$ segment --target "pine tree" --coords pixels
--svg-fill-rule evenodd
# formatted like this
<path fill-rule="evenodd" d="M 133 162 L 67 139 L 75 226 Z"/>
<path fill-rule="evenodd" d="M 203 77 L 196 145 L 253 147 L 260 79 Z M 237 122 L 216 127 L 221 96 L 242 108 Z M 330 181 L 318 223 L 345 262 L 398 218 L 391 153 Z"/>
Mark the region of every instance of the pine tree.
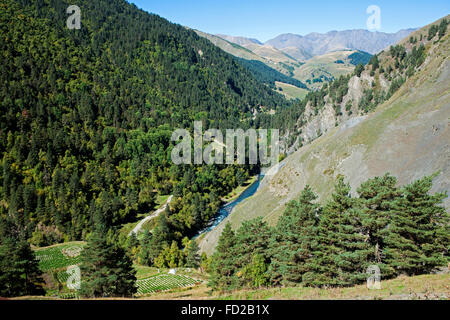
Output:
<path fill-rule="evenodd" d="M 147 262 L 149 266 L 155 264 L 156 259 L 162 252 L 165 248 L 169 246 L 170 242 L 169 241 L 169 228 L 166 213 L 162 213 L 158 218 L 158 224 L 154 229 L 149 241 L 145 245 L 143 249 L 146 253 Z"/>
<path fill-rule="evenodd" d="M 200 266 L 200 258 L 201 260 L 199 253 L 200 249 L 196 241 L 195 240 L 191 240 L 188 245 L 186 249 L 185 267 L 190 268 L 199 268 Z"/>
<path fill-rule="evenodd" d="M 383 274 L 387 276 L 389 273 L 388 269 L 385 265 L 382 253 L 384 246 L 384 238 L 383 233 L 390 220 L 393 203 L 401 196 L 401 192 L 396 186 L 398 180 L 394 177 L 387 174 L 382 177 L 376 177 L 365 182 L 358 188 L 358 192 L 362 209 L 362 222 L 365 232 L 369 238 L 369 242 L 372 248 L 373 252 L 370 258 L 371 261 L 379 266 Z"/>
<path fill-rule="evenodd" d="M 350 195 L 350 186 L 344 182 L 344 178 L 339 176 L 332 198 L 327 204 L 320 218 L 317 237 L 313 249 L 312 257 L 307 264 L 310 271 L 304 274 L 302 279 L 305 285 L 314 286 L 347 286 L 359 283 L 367 278 L 366 269 L 368 265 L 368 257 L 370 254 L 370 248 L 366 241 L 367 237 L 362 234 L 362 227 L 360 221 L 361 212 L 357 207 L 354 200 Z"/>
<path fill-rule="evenodd" d="M 236 264 L 236 256 L 235 252 L 236 246 L 236 237 L 230 223 L 228 221 L 219 239 L 216 250 L 212 257 L 210 268 L 210 279 L 208 285 L 215 290 L 229 290 L 235 288 L 237 284 L 236 271 L 237 271 Z"/>
<path fill-rule="evenodd" d="M 38 262 L 28 242 L 20 238 L 17 234 L 11 233 L 15 228 L 14 223 L 7 218 L 0 218 L 0 296 L 9 297 L 29 295 L 43 295 L 45 292 L 43 288 L 43 284 L 42 273 L 39 269 Z"/>
<path fill-rule="evenodd" d="M 375 54 L 371 59 L 369 62 L 370 65 L 372 65 L 372 70 L 374 71 L 378 69 L 379 67 L 379 60 L 377 55 Z"/>
<path fill-rule="evenodd" d="M 305 264 L 311 257 L 311 249 L 316 233 L 321 207 L 313 202 L 317 200 L 317 197 L 309 186 L 306 186 L 299 197 L 298 201 L 291 201 L 279 221 L 275 232 L 270 244 L 270 248 L 272 259 L 270 267 L 271 280 L 273 284 L 288 283 L 297 283 L 301 282 L 303 274 L 308 271 Z"/>
<path fill-rule="evenodd" d="M 268 249 L 272 231 L 268 224 L 259 217 L 253 220 L 243 222 L 242 226 L 236 231 L 236 248 L 235 252 L 236 256 L 235 258 L 238 271 L 237 275 L 239 279 L 239 286 L 247 286 L 249 283 L 249 279 L 246 279 L 244 272 L 248 267 L 252 260 L 256 255 L 263 260 L 263 264 L 270 264 L 270 258 Z"/>
<path fill-rule="evenodd" d="M 264 256 L 261 254 L 253 254 L 251 260 L 251 262 L 244 267 L 241 272 L 241 276 L 245 282 L 245 286 L 255 288 L 259 288 L 265 286 L 269 284 L 269 280 L 268 265 L 265 260 Z"/>
<path fill-rule="evenodd" d="M 103 225 L 99 225 L 89 239 L 86 248 L 82 251 L 81 264 L 81 295 L 88 298 L 97 297 L 130 297 L 137 292 L 136 284 L 136 272 L 133 267 L 132 262 L 123 249 L 107 240 L 107 228 Z"/>
<path fill-rule="evenodd" d="M 355 74 L 357 77 L 361 77 L 361 75 L 364 70 L 365 69 L 363 64 L 358 64 L 355 69 Z"/>
<path fill-rule="evenodd" d="M 441 22 L 441 24 L 439 26 L 439 39 L 440 39 L 446 34 L 448 26 L 448 22 L 447 19 L 443 19 Z"/>
<path fill-rule="evenodd" d="M 141 241 L 140 247 L 139 256 L 138 260 L 140 264 L 146 265 L 150 266 L 152 263 L 150 255 L 150 250 L 149 250 L 152 237 L 152 233 L 147 230 L 145 230 Z"/>
<path fill-rule="evenodd" d="M 248 263 L 253 255 L 258 254 L 262 255 L 266 261 L 269 257 L 267 252 L 270 236 L 271 238 L 272 231 L 266 222 L 263 221 L 261 217 L 248 221 L 244 221 L 236 233 L 236 256 L 238 257 L 236 262 L 241 266 Z"/>
<path fill-rule="evenodd" d="M 38 267 L 38 263 L 33 252 L 30 247 L 29 243 L 25 241 L 16 241 L 11 238 L 3 240 L 0 246 L 0 296 L 9 297 L 29 295 L 44 295 L 42 274 Z"/>
<path fill-rule="evenodd" d="M 385 253 L 387 262 L 394 270 L 396 274 L 404 273 L 411 275 L 416 275 L 430 272 L 436 267 L 447 263 L 447 259 L 445 256 L 448 252 L 450 242 L 449 237 L 449 216 L 445 209 L 441 205 L 447 194 L 440 193 L 433 195 L 429 194 L 432 187 L 432 181 L 435 176 L 431 176 L 419 180 L 403 188 L 403 197 L 399 198 L 394 204 L 392 211 L 392 221 L 385 232 L 386 236 L 385 240 L 386 244 Z"/>
<path fill-rule="evenodd" d="M 140 243 L 135 233 L 133 233 L 128 237 L 126 238 L 125 243 L 125 247 L 130 256 L 133 260 L 137 258 L 138 252 L 138 250 Z"/>

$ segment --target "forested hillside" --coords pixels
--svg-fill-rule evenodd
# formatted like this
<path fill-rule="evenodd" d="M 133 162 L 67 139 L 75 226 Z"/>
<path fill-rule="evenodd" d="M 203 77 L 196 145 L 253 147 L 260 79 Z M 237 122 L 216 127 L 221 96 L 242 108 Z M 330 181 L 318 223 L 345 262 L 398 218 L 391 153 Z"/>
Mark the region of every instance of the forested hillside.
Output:
<path fill-rule="evenodd" d="M 306 85 L 300 81 L 291 77 L 289 77 L 269 67 L 262 62 L 255 60 L 248 60 L 241 58 L 236 58 L 239 62 L 255 75 L 255 77 L 264 83 L 268 84 L 273 88 L 275 88 L 275 84 L 277 81 L 295 86 L 303 89 L 307 89 Z"/>
<path fill-rule="evenodd" d="M 94 216 L 100 215 L 109 228 L 135 219 L 138 214 L 153 211 L 155 195 L 175 194 L 175 203 L 166 213 L 168 228 L 165 241 L 180 240 L 183 235 L 192 234 L 214 215 L 220 203 L 220 197 L 245 181 L 255 168 L 231 166 L 185 167 L 173 166 L 170 161 L 171 135 L 174 128 L 192 128 L 194 120 L 203 120 L 205 127 L 221 128 L 248 127 L 253 112 L 261 108 L 274 109 L 286 106 L 286 100 L 256 79 L 233 58 L 193 32 L 159 17 L 142 11 L 122 0 L 77 1 L 81 10 L 81 30 L 70 30 L 66 27 L 68 0 L 5 0 L 0 3 L 0 151 L 1 155 L 0 178 L 0 216 L 2 221 L 7 218 L 15 224 L 21 237 L 36 245 L 46 245 L 68 240 L 82 240 L 92 229 Z"/>

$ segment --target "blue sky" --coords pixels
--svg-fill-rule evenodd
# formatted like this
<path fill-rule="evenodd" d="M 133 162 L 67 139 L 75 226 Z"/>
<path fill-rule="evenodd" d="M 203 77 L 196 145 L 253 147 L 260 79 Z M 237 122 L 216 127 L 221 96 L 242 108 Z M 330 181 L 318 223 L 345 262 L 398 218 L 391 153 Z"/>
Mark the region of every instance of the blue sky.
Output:
<path fill-rule="evenodd" d="M 314 31 L 322 33 L 334 30 L 365 29 L 368 16 L 366 12 L 367 6 L 376 5 L 381 9 L 381 32 L 395 32 L 401 29 L 424 26 L 450 13 L 450 0 L 444 0 L 346 0 L 341 1 L 331 0 L 226 0 L 128 0 L 144 10 L 157 14 L 173 22 L 213 34 L 221 33 L 230 35 L 256 38 L 262 41 L 266 41 L 283 33 L 292 33 L 304 35 Z"/>

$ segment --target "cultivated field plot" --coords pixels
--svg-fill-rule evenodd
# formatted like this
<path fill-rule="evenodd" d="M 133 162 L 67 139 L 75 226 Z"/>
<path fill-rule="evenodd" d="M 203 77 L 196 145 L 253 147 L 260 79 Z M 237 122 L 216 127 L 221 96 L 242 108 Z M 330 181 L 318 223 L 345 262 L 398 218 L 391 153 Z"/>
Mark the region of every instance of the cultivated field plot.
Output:
<path fill-rule="evenodd" d="M 139 280 L 137 282 L 138 290 L 137 294 L 138 296 L 151 293 L 165 291 L 172 289 L 189 287 L 200 283 L 200 281 L 186 276 L 180 275 L 161 274 L 150 278 Z"/>
<path fill-rule="evenodd" d="M 66 285 L 66 284 L 68 280 L 70 275 L 67 272 L 67 270 L 62 270 L 57 273 L 57 276 L 58 282 L 59 280 L 62 284 Z"/>
<path fill-rule="evenodd" d="M 80 263 L 80 254 L 85 244 L 78 243 L 74 244 L 67 244 L 35 250 L 36 257 L 39 262 L 40 269 L 44 272 L 57 269 L 64 268 L 71 265 L 76 265 Z"/>

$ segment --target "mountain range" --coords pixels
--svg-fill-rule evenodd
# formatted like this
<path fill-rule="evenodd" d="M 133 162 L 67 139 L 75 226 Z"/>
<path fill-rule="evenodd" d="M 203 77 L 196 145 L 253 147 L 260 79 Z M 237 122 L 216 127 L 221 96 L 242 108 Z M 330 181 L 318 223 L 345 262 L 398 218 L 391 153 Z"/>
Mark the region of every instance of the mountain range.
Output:
<path fill-rule="evenodd" d="M 310 90 L 320 89 L 325 83 L 352 72 L 356 65 L 352 61 L 367 63 L 372 55 L 378 53 L 411 34 L 415 29 L 401 30 L 395 33 L 372 32 L 361 30 L 331 31 L 325 34 L 317 33 L 311 33 L 305 36 L 287 33 L 279 36 L 264 43 L 256 39 L 239 36 L 232 36 L 220 34 L 212 35 L 200 31 L 196 31 L 199 35 L 206 38 L 223 50 L 241 59 L 257 61 L 289 77 L 302 82 Z M 286 81 L 281 81 L 277 88 L 289 98 L 300 98 L 305 95 L 305 91 L 292 93 L 292 87 L 286 87 Z M 287 82 L 292 85 L 292 80 Z M 358 58 L 354 59 L 356 54 Z"/>
<path fill-rule="evenodd" d="M 264 46 L 270 46 L 283 52 L 299 61 L 305 61 L 315 56 L 322 55 L 335 51 L 348 50 L 360 50 L 371 54 L 375 54 L 380 52 L 391 45 L 396 43 L 410 34 L 417 29 L 409 29 L 401 30 L 395 33 L 373 32 L 361 29 L 356 30 L 332 31 L 324 34 L 320 33 L 313 33 L 303 36 L 290 33 L 282 34 L 273 39 L 263 43 L 255 39 L 250 39 L 242 37 L 237 37 L 220 35 L 216 35 L 228 41 L 235 43 L 244 47 L 254 47 L 255 45 Z"/>

